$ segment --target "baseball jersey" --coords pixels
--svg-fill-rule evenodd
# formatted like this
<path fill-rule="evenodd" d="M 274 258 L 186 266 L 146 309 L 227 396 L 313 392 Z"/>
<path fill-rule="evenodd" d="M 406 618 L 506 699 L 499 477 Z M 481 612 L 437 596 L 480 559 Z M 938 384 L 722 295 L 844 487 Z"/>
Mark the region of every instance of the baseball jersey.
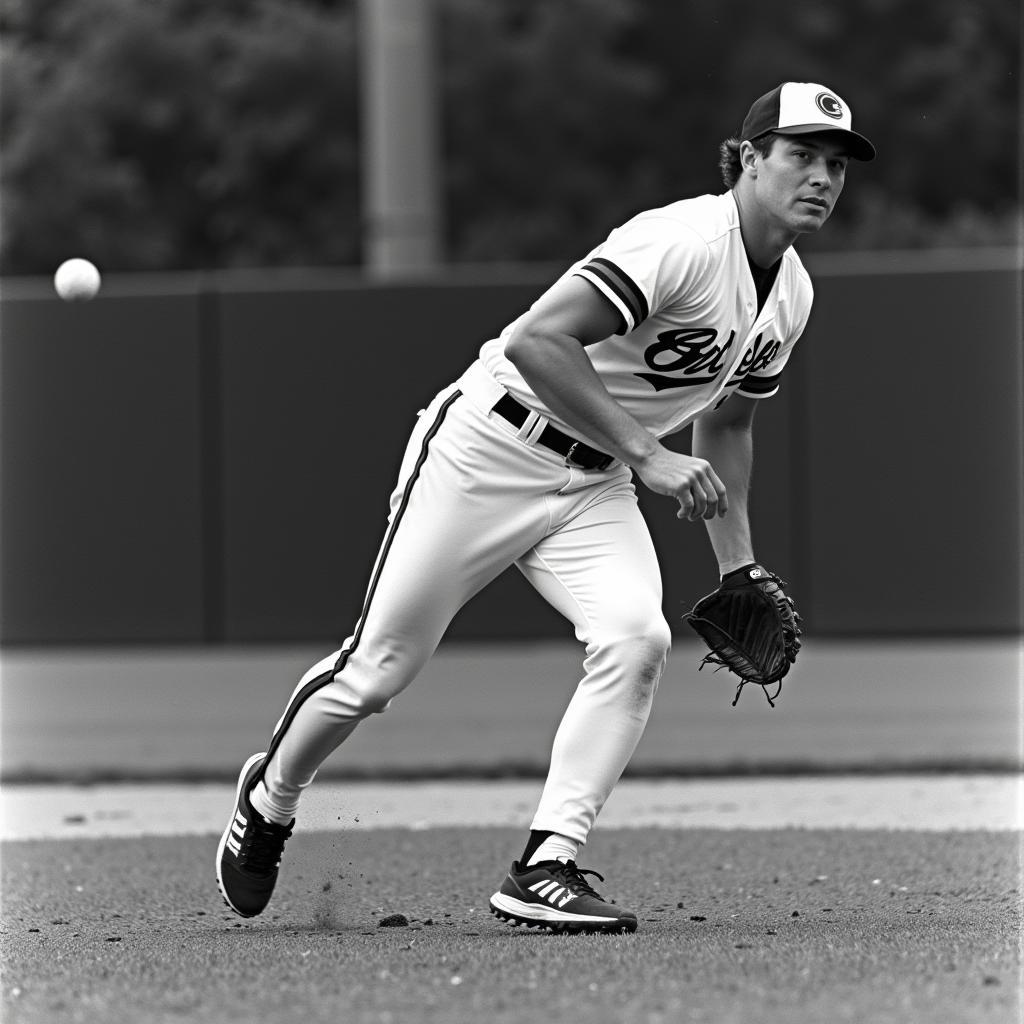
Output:
<path fill-rule="evenodd" d="M 808 320 L 813 296 L 810 279 L 792 246 L 783 254 L 773 286 L 761 310 L 740 229 L 739 213 L 732 192 L 679 201 L 662 208 L 642 212 L 611 233 L 607 239 L 564 273 L 585 278 L 617 309 L 621 319 L 619 331 L 585 349 L 611 396 L 657 437 L 681 430 L 701 413 L 737 393 L 756 399 L 777 393 L 780 375 Z M 480 362 L 510 393 L 572 434 L 572 429 L 551 415 L 503 352 L 516 321 L 480 349 Z"/>

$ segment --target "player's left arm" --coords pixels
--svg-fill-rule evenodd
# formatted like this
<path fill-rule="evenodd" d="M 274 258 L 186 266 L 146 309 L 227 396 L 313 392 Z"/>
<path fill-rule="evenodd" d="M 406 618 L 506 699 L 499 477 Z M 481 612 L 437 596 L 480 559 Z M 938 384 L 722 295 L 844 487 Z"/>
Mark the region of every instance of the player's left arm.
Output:
<path fill-rule="evenodd" d="M 703 413 L 694 423 L 692 453 L 715 466 L 729 496 L 728 511 L 723 517 L 705 520 L 709 536 L 722 575 L 755 561 L 748 512 L 748 499 L 753 460 L 753 420 L 759 401 L 736 394 L 720 407 Z"/>

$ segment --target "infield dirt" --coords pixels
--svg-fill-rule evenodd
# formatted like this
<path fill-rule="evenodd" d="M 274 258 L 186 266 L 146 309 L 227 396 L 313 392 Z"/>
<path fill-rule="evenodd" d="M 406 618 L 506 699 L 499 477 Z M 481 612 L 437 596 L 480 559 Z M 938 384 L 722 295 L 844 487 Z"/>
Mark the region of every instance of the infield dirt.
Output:
<path fill-rule="evenodd" d="M 689 1021 L 785 1024 L 848 1022 L 879 1024 L 1015 1024 L 1020 1018 L 1019 835 L 1012 833 L 800 830 L 758 831 L 646 829 L 606 830 L 596 834 L 580 862 L 606 874 L 599 890 L 637 911 L 641 930 L 628 937 L 561 937 L 512 930 L 487 915 L 487 900 L 523 839 L 517 829 L 456 829 L 299 833 L 290 844 L 277 894 L 265 916 L 245 923 L 223 909 L 213 879 L 214 837 L 8 842 L 3 849 L 3 1020 L 9 1024 L 301 1021 L 305 1024 L 409 1024 L 481 1021 L 497 1024 L 536 1020 L 666 1024 Z M 400 912 L 410 921 L 407 927 L 379 927 L 382 918 Z"/>

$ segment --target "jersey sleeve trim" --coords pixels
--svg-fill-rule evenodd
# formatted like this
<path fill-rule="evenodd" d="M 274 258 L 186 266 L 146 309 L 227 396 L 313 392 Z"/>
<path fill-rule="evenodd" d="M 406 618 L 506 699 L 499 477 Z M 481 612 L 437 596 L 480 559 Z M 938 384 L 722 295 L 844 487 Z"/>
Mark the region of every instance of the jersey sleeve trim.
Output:
<path fill-rule="evenodd" d="M 752 398 L 764 398 L 773 396 L 778 392 L 782 372 L 767 377 L 751 376 L 746 376 L 737 389 L 737 393 Z"/>
<path fill-rule="evenodd" d="M 593 281 L 620 307 L 626 316 L 627 328 L 631 330 L 640 325 L 649 315 L 649 305 L 642 291 L 628 275 L 608 259 L 601 257 L 594 257 L 579 269 L 577 273 Z"/>

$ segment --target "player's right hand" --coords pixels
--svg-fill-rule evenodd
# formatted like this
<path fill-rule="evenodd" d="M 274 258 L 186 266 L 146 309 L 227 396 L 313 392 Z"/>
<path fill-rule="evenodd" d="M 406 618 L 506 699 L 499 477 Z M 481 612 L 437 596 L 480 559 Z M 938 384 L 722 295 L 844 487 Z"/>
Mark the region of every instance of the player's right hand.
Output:
<path fill-rule="evenodd" d="M 704 459 L 662 449 L 634 468 L 644 484 L 653 491 L 676 499 L 679 505 L 677 518 L 693 521 L 724 516 L 728 510 L 727 489 L 709 462 Z"/>

